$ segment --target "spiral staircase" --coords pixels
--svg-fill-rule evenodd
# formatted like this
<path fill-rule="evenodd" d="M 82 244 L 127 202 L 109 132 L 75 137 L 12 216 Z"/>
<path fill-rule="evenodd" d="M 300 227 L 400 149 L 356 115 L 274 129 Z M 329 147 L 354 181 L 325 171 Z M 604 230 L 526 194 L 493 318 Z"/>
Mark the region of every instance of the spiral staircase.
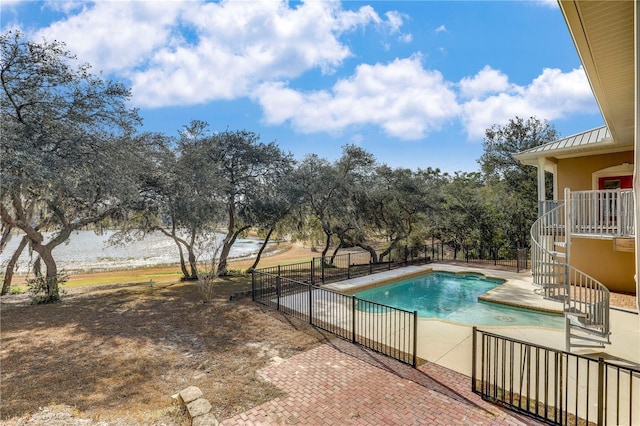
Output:
<path fill-rule="evenodd" d="M 568 190 L 564 193 L 566 202 L 560 202 L 546 210 L 531 227 L 532 245 L 531 252 L 533 283 L 541 289 L 545 298 L 561 301 L 564 306 L 566 342 L 566 350 L 570 352 L 572 348 L 601 348 L 610 343 L 609 304 L 610 297 L 609 290 L 597 280 L 572 266 L 570 260 L 572 236 L 606 236 L 618 233 L 624 215 L 620 213 L 612 214 L 612 209 L 618 212 L 622 206 L 621 197 L 607 196 L 603 191 L 585 191 L 581 193 L 571 194 Z M 602 206 L 608 211 L 606 225 L 602 225 L 604 216 Z M 587 197 L 581 196 L 588 193 L 593 194 Z M 605 194 L 605 201 L 601 198 Z"/>

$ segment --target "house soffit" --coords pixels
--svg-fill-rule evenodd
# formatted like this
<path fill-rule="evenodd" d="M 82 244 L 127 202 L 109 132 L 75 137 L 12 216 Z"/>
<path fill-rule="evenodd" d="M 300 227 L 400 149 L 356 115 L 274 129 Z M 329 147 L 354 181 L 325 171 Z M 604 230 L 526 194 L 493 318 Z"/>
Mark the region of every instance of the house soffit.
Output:
<path fill-rule="evenodd" d="M 634 1 L 590 1 L 560 0 L 559 3 L 589 81 L 604 119 L 615 141 L 625 143 L 634 141 L 634 121 L 635 117 L 634 106 L 635 80 L 634 49 Z"/>

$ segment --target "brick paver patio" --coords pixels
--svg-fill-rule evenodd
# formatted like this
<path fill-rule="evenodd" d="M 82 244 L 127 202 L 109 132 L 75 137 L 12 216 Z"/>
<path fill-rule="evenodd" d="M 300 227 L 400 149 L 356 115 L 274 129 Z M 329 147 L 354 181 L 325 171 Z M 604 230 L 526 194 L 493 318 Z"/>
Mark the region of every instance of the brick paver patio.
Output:
<path fill-rule="evenodd" d="M 541 424 L 531 419 L 486 402 L 471 392 L 471 378 L 431 363 L 427 363 L 415 369 L 342 340 L 334 340 L 328 343 L 279 363 L 268 366 L 259 372 L 265 378 L 286 392 L 286 396 L 268 402 L 222 422 L 225 426 L 248 425 L 455 425 L 535 425 Z"/>

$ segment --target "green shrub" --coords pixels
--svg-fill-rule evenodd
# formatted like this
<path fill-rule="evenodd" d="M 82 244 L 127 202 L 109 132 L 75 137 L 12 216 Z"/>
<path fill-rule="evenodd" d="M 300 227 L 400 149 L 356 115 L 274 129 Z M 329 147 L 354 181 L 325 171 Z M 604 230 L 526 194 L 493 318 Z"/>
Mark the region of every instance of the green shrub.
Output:
<path fill-rule="evenodd" d="M 11 286 L 9 292 L 9 294 L 14 295 L 23 294 L 25 291 L 24 287 L 20 286 Z"/>

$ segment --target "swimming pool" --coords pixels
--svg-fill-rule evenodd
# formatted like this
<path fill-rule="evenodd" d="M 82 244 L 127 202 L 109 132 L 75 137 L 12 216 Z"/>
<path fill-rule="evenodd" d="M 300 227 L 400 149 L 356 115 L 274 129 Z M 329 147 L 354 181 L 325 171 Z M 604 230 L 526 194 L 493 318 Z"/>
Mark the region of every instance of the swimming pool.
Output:
<path fill-rule="evenodd" d="M 411 311 L 417 311 L 420 318 L 437 318 L 459 323 L 490 326 L 503 326 L 507 325 L 564 328 L 564 316 L 502 305 L 493 303 L 478 301 L 478 296 L 502 284 L 504 280 L 488 278 L 478 274 L 457 274 L 445 272 L 434 272 L 354 293 L 357 298 Z"/>

